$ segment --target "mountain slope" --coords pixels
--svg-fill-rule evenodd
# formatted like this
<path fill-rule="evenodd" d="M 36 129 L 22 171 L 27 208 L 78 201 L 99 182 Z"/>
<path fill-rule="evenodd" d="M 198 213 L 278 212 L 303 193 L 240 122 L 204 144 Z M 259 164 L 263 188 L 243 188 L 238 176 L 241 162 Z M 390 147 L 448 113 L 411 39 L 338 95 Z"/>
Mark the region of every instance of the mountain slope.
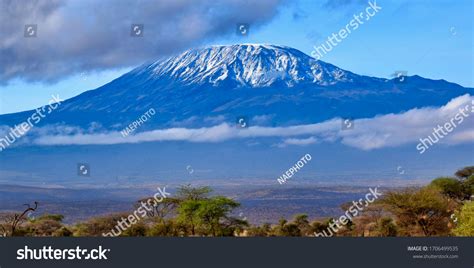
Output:
<path fill-rule="evenodd" d="M 395 113 L 417 107 L 442 105 L 457 96 L 474 91 L 443 80 L 430 80 L 417 76 L 405 77 L 404 82 L 358 75 L 321 61 L 316 60 L 298 50 L 284 46 L 243 44 L 228 46 L 214 46 L 198 49 L 193 49 L 172 57 L 143 65 L 97 89 L 86 92 L 63 102 L 59 108 L 41 122 L 41 125 L 55 123 L 88 127 L 93 121 L 109 129 L 121 129 L 135 120 L 150 108 L 156 109 L 157 114 L 141 130 L 174 126 L 198 127 L 212 125 L 219 121 L 234 122 L 237 117 L 243 116 L 249 119 L 251 124 L 284 125 L 319 122 L 335 117 L 348 117 L 353 118 L 372 117 L 378 114 Z M 31 111 L 0 116 L 0 125 L 11 125 L 22 121 L 30 115 Z"/>

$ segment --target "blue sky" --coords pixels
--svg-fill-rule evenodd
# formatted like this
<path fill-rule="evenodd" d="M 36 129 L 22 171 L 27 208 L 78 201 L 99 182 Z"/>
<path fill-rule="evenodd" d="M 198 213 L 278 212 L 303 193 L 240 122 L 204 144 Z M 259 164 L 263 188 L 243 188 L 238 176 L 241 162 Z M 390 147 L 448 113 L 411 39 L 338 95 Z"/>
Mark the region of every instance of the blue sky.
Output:
<path fill-rule="evenodd" d="M 410 76 L 415 74 L 434 79 L 444 79 L 465 86 L 474 87 L 473 56 L 473 2 L 469 0 L 457 1 L 422 1 L 376 1 L 382 10 L 352 33 L 321 59 L 347 70 L 360 74 L 388 78 L 396 71 L 406 71 Z M 313 48 L 325 42 L 327 37 L 345 27 L 353 15 L 364 11 L 368 5 L 366 1 L 349 0 L 319 1 L 299 0 L 301 1 L 283 2 L 276 7 L 270 6 L 256 7 L 255 17 L 246 18 L 250 21 L 250 34 L 246 37 L 235 35 L 235 29 L 228 31 L 217 30 L 208 36 L 196 34 L 190 37 L 188 33 L 181 39 L 192 40 L 180 45 L 177 51 L 167 50 L 167 54 L 188 48 L 210 44 L 259 43 L 270 43 L 290 46 L 310 54 Z M 118 60 L 108 58 L 107 64 L 97 66 L 82 64 L 80 68 L 69 70 L 51 80 L 45 80 L 18 75 L 0 84 L 0 114 L 15 112 L 31 109 L 47 103 L 53 94 L 58 94 L 63 100 L 102 85 L 128 71 L 144 60 L 119 62 L 121 58 L 126 58 L 127 53 L 137 54 L 140 52 L 123 50 L 118 54 Z M 156 54 L 143 54 L 141 58 L 153 59 Z M 80 31 L 76 37 L 83 42 L 87 42 L 87 37 L 81 38 Z M 70 60 L 66 63 L 75 66 L 75 60 Z M 194 16 L 195 24 L 199 24 L 199 17 Z M 203 27 L 211 28 L 216 26 L 203 24 Z M 206 23 L 217 23 L 214 19 Z M 64 55 L 64 61 L 68 60 L 68 55 Z M 175 31 L 173 38 L 179 38 Z M 259 17 L 259 12 L 266 15 Z M 57 40 L 51 39 L 46 41 L 53 42 Z M 9 61 L 3 63 L 8 67 Z M 195 34 L 200 30 L 193 29 Z M 277 10 L 272 14 L 272 8 Z M 229 16 L 233 14 L 222 13 Z"/>

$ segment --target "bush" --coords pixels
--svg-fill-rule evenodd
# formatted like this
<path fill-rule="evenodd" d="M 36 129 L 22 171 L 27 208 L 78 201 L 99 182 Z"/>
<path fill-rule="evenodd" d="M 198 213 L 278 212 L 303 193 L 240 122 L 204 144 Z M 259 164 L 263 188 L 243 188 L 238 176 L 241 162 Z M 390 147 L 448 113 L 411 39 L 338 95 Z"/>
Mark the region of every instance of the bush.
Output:
<path fill-rule="evenodd" d="M 165 220 L 167 221 L 160 222 L 156 224 L 149 229 L 148 234 L 150 236 L 184 236 L 186 233 L 186 226 L 176 222 L 172 220 Z"/>
<path fill-rule="evenodd" d="M 63 227 L 63 226 L 61 222 L 49 219 L 39 219 L 34 221 L 33 221 L 26 226 L 27 232 L 27 236 L 53 236 L 57 231 Z"/>
<path fill-rule="evenodd" d="M 380 236 L 385 237 L 393 237 L 397 236 L 397 232 L 398 233 L 396 225 L 393 223 L 393 219 L 388 217 L 386 217 L 381 219 L 377 227 L 377 231 L 379 232 Z"/>
<path fill-rule="evenodd" d="M 62 227 L 54 232 L 53 235 L 53 236 L 58 237 L 69 237 L 73 235 L 73 232 L 66 227 L 62 226 L 64 227 Z"/>
<path fill-rule="evenodd" d="M 125 218 L 129 215 L 121 212 L 121 214 L 117 214 L 101 217 L 93 218 L 86 222 L 77 224 L 74 229 L 74 236 L 101 236 L 105 233 L 111 232 L 112 229 L 115 229 L 117 222 L 121 220 L 122 217 Z"/>
<path fill-rule="evenodd" d="M 127 236 L 136 237 L 146 236 L 148 230 L 147 229 L 146 225 L 142 223 L 138 223 L 134 224 L 125 230 L 122 234 L 123 236 Z"/>
<path fill-rule="evenodd" d="M 469 202 L 465 204 L 464 204 L 458 216 L 457 226 L 453 231 L 453 233 L 457 236 L 474 236 L 474 202 Z"/>
<path fill-rule="evenodd" d="M 451 198 L 456 199 L 463 199 L 465 195 L 464 190 L 462 183 L 458 179 L 446 177 L 442 177 L 436 179 L 431 182 L 430 186 L 437 188 L 445 195 Z"/>

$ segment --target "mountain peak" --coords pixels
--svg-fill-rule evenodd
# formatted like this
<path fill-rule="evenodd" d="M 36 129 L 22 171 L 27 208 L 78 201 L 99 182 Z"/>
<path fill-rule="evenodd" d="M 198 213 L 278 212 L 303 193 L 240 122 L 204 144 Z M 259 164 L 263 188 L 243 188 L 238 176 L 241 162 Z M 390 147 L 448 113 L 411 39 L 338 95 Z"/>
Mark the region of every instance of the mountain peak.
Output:
<path fill-rule="evenodd" d="M 209 126 L 224 122 L 233 124 L 238 116 L 243 116 L 249 119 L 249 125 L 281 125 L 308 124 L 338 117 L 347 118 L 367 118 L 381 114 L 396 113 L 424 106 L 439 106 L 458 96 L 468 93 L 472 95 L 472 89 L 466 88 L 444 81 L 425 79 L 417 76 L 409 77 L 402 83 L 392 80 L 358 75 L 313 58 L 296 49 L 282 46 L 261 44 L 242 44 L 226 46 L 213 46 L 189 50 L 174 56 L 143 65 L 99 88 L 85 92 L 61 103 L 60 107 L 40 124 L 63 124 L 82 127 L 86 129 L 96 129 L 98 124 L 110 129 L 117 130 L 122 129 L 151 109 L 156 109 L 157 116 L 150 120 L 142 130 L 167 127 L 197 127 Z M 20 123 L 35 110 L 0 116 L 0 121 L 7 125 L 15 125 Z M 256 88 L 264 90 L 252 90 Z"/>
<path fill-rule="evenodd" d="M 138 68 L 137 73 L 147 73 L 155 78 L 163 78 L 177 80 L 186 84 L 210 84 L 216 86 L 221 85 L 259 87 L 266 87 L 279 84 L 291 87 L 297 84 L 314 83 L 321 85 L 329 85 L 341 82 L 351 82 L 356 75 L 332 65 L 315 59 L 296 49 L 284 46 L 265 44 L 239 44 L 235 45 L 217 45 L 188 50 L 175 56 L 157 61 L 149 65 Z"/>

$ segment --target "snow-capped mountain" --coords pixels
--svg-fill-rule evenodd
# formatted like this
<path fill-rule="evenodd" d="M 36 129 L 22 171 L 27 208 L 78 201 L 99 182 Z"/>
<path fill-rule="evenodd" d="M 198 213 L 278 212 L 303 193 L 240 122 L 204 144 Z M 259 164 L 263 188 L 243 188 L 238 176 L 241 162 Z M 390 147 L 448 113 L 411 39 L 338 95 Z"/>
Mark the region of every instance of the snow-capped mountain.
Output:
<path fill-rule="evenodd" d="M 190 50 L 178 55 L 164 60 L 160 60 L 143 68 L 137 69 L 137 73 L 151 74 L 155 78 L 165 77 L 174 79 L 188 85 L 209 84 L 216 86 L 223 85 L 229 85 L 245 87 L 269 87 L 278 84 L 283 84 L 289 87 L 301 84 L 333 85 L 339 82 L 351 82 L 355 79 L 361 79 L 361 77 L 326 63 L 318 61 L 295 49 L 281 46 L 246 44 L 248 45 L 215 46 L 199 49 Z"/>
<path fill-rule="evenodd" d="M 336 117 L 356 118 L 371 117 L 380 114 L 395 113 L 418 107 L 443 105 L 453 98 L 466 93 L 472 93 L 474 89 L 466 88 L 441 80 L 431 80 L 416 76 L 404 77 L 403 81 L 358 75 L 322 61 L 318 61 L 300 51 L 288 47 L 272 45 L 243 44 L 227 46 L 214 46 L 189 50 L 177 55 L 145 64 L 99 88 L 91 90 L 63 102 L 57 110 L 42 121 L 41 125 L 56 123 L 87 128 L 92 124 L 118 130 L 129 124 L 151 108 L 156 110 L 157 115 L 139 130 L 142 131 L 173 126 L 208 126 L 224 121 L 233 123 L 240 116 L 255 120 L 249 124 L 286 125 L 301 123 L 314 123 Z M 0 125 L 11 125 L 22 121 L 30 115 L 31 111 L 0 116 Z"/>
<path fill-rule="evenodd" d="M 144 64 L 105 85 L 65 101 L 24 137 L 0 154 L 1 169 L 0 180 L 30 183 L 34 181 L 58 185 L 84 183 L 77 175 L 76 167 L 78 163 L 90 163 L 92 180 L 87 179 L 87 183 L 97 184 L 114 181 L 125 176 L 133 179 L 132 183 L 172 181 L 176 183 L 185 179 L 276 178 L 303 155 L 310 153 L 315 160 L 298 175 L 301 182 L 303 177 L 321 180 L 367 178 L 367 169 L 378 179 L 398 176 L 397 166 L 409 167 L 414 162 L 419 166 L 408 170 L 409 176 L 416 176 L 414 169 L 418 168 L 420 176 L 447 174 L 443 172 L 472 164 L 472 144 L 449 147 L 437 147 L 420 157 L 415 145 L 391 147 L 406 136 L 386 134 L 387 127 L 410 133 L 396 122 L 392 125 L 390 113 L 401 113 L 417 107 L 442 106 L 454 98 L 469 93 L 474 96 L 473 90 L 442 80 L 432 80 L 413 75 L 402 79 L 384 79 L 358 75 L 321 61 L 316 60 L 293 48 L 269 45 L 232 45 L 193 49 L 171 57 Z M 317 123 L 337 117 L 350 118 L 368 118 L 369 122 L 356 121 L 356 130 L 334 135 L 319 132 L 328 127 L 327 123 L 318 124 L 316 133 L 294 134 L 309 128 L 307 124 Z M 26 120 L 34 111 L 0 115 L 0 130 L 9 131 L 4 125 L 12 126 Z M 119 132 L 152 108 L 157 112 L 129 136 L 123 138 Z M 355 143 L 380 144 L 380 136 L 386 147 L 369 152 L 348 146 Z M 250 133 L 245 139 L 235 138 L 214 142 L 222 136 Z M 246 120 L 247 130 L 232 128 L 243 116 Z M 427 130 L 420 137 L 431 132 L 432 117 L 424 126 Z M 428 113 L 415 117 L 414 125 Z M 203 142 L 186 142 L 204 137 Z M 128 142 L 112 144 L 117 139 Z M 197 171 L 190 175 L 188 167 Z M 165 134 L 166 139 L 155 139 Z M 266 126 L 257 129 L 251 126 Z"/>

